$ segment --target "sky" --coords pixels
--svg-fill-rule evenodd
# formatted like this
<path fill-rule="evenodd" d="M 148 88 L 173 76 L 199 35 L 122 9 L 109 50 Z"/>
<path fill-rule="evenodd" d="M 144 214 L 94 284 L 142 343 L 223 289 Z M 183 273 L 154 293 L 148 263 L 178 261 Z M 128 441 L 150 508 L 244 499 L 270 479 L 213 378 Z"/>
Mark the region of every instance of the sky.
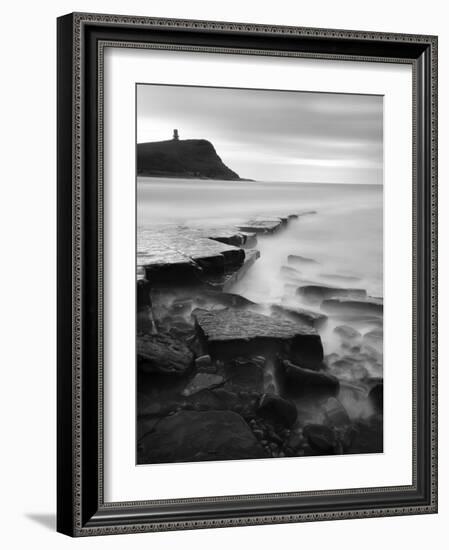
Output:
<path fill-rule="evenodd" d="M 383 96 L 310 92 L 155 85 L 143 84 L 137 86 L 137 143 L 171 139 L 174 128 L 178 128 L 180 139 L 206 139 L 211 141 L 223 162 L 241 177 L 264 181 L 364 184 L 383 184 Z"/>

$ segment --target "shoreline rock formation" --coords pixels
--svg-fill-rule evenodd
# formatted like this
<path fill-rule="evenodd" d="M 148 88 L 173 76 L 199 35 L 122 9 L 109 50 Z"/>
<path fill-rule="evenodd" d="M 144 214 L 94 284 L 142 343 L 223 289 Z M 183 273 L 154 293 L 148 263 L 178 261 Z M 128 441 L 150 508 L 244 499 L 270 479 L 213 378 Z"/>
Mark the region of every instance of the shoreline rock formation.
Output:
<path fill-rule="evenodd" d="M 257 303 L 233 292 L 233 286 L 258 259 L 257 241 L 286 230 L 291 220 L 311 212 L 277 216 L 261 216 L 223 227 L 167 226 L 142 229 L 139 233 L 137 294 L 137 458 L 138 464 L 211 460 L 223 460 L 382 451 L 383 381 L 370 373 L 382 360 L 382 300 L 368 297 L 364 289 L 350 288 L 326 284 L 300 282 L 301 271 L 320 265 L 314 259 L 292 254 L 280 276 L 294 287 L 287 303 L 269 304 Z M 336 317 L 341 324 L 329 326 L 333 335 L 340 343 L 339 352 L 324 356 L 321 333 Z M 351 317 L 369 319 L 371 329 L 362 335 L 351 326 Z M 341 403 L 353 402 L 365 415 L 354 414 Z M 313 309 L 305 309 L 302 300 L 311 301 Z"/>

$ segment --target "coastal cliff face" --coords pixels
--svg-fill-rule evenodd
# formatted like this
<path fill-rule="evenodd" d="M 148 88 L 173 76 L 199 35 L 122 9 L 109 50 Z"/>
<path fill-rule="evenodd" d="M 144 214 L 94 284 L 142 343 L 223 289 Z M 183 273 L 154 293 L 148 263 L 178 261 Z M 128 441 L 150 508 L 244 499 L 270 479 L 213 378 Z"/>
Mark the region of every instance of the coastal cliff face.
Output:
<path fill-rule="evenodd" d="M 211 142 L 203 139 L 180 140 L 174 139 L 164 141 L 143 143 L 137 144 L 137 172 L 139 176 L 193 178 L 227 180 L 240 180 L 239 175 L 226 166 L 216 152 Z"/>

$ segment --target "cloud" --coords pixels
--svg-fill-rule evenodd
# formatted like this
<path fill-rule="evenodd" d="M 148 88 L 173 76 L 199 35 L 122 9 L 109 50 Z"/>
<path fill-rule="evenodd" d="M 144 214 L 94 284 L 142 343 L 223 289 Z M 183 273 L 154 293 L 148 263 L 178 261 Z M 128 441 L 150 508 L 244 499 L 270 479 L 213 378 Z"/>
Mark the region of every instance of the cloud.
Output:
<path fill-rule="evenodd" d="M 137 99 L 138 142 L 171 139 L 173 128 L 179 128 L 181 139 L 203 138 L 211 141 L 224 162 L 242 176 L 260 180 L 321 181 L 340 183 L 382 183 L 383 147 L 383 98 L 379 96 L 302 92 L 152 85 L 139 85 Z"/>

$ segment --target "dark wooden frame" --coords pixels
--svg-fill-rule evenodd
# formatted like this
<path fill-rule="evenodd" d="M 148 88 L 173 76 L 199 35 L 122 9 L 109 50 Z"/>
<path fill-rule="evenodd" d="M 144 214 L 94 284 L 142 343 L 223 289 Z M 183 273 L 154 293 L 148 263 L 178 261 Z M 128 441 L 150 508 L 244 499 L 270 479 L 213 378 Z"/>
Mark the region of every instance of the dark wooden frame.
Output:
<path fill-rule="evenodd" d="M 57 530 L 68 535 L 77 536 L 274 523 L 426 513 L 437 512 L 437 372 L 437 270 L 437 37 L 431 36 L 256 25 L 250 24 L 176 20 L 94 14 L 69 14 L 58 19 L 58 380 L 58 467 Z M 225 54 L 280 55 L 385 62 L 410 63 L 413 68 L 414 143 L 413 150 L 414 341 L 413 380 L 413 482 L 411 486 L 344 490 L 160 501 L 105 503 L 103 499 L 102 459 L 102 238 L 102 50 L 107 44 L 119 47 L 145 47 L 190 50 L 219 51 Z"/>

